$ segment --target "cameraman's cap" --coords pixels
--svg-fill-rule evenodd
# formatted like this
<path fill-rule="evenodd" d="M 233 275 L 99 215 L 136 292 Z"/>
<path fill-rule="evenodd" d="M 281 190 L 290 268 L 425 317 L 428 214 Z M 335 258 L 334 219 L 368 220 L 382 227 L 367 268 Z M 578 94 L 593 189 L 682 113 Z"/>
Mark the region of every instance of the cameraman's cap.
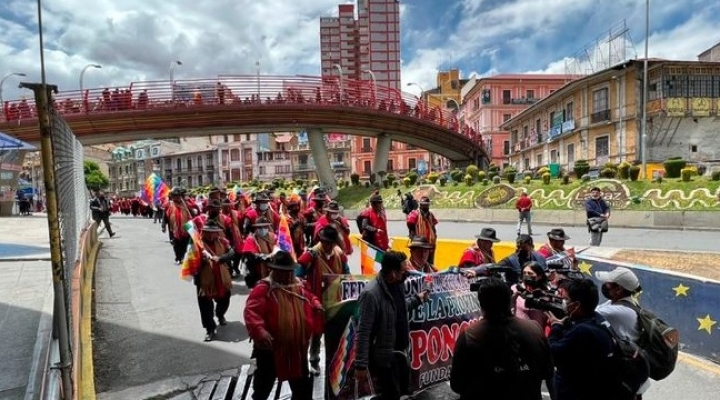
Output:
<path fill-rule="evenodd" d="M 497 235 L 495 229 L 491 228 L 483 228 L 480 234 L 479 235 L 475 235 L 475 238 L 482 240 L 493 242 L 498 242 L 501 240 L 497 238 Z"/>
<path fill-rule="evenodd" d="M 618 267 L 611 271 L 606 271 L 596 272 L 595 275 L 597 279 L 604 283 L 614 283 L 620 286 L 630 292 L 636 292 L 640 286 L 639 280 L 638 279 L 634 272 L 627 268 L 623 267 Z"/>
<path fill-rule="evenodd" d="M 569 238 L 571 237 L 567 236 L 562 228 L 555 228 L 553 229 L 547 233 L 548 238 L 553 240 L 564 241 L 571 239 Z"/>

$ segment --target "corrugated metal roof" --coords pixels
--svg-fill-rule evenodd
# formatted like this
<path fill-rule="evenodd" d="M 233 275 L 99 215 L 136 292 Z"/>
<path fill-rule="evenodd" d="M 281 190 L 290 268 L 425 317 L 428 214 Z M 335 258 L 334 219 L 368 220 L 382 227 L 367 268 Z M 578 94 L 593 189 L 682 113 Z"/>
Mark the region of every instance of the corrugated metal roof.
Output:
<path fill-rule="evenodd" d="M 37 150 L 37 148 L 27 143 L 22 141 L 0 131 L 0 150 L 14 149 L 15 150 L 28 150 L 32 151 Z"/>

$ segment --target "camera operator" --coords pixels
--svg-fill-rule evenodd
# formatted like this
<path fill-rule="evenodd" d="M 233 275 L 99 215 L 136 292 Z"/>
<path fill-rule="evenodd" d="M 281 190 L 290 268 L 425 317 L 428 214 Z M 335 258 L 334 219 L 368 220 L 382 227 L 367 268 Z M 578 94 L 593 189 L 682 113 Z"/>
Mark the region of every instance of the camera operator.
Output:
<path fill-rule="evenodd" d="M 555 296 L 549 282 L 547 272 L 539 263 L 533 261 L 525 264 L 522 273 L 523 278 L 522 282 L 512 287 L 514 294 L 515 316 L 522 319 L 536 321 L 545 333 L 549 327 L 548 318 L 545 314 L 548 307 L 542 307 L 542 304 L 552 304 Z"/>
<path fill-rule="evenodd" d="M 522 273 L 523 266 L 532 261 L 536 262 L 544 269 L 548 268 L 544 257 L 534 250 L 534 243 L 532 237 L 525 234 L 520 234 L 516 240 L 516 252 L 513 254 L 500 261 L 498 265 L 505 267 L 509 267 L 513 270 L 505 274 L 506 282 L 510 285 L 516 284 L 519 280 Z"/>

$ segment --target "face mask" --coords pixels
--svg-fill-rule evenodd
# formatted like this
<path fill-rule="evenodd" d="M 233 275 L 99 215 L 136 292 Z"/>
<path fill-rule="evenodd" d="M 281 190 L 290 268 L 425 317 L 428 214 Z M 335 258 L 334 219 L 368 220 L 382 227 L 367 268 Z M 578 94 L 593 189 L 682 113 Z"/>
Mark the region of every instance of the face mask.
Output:
<path fill-rule="evenodd" d="M 338 214 L 331 214 L 330 217 L 332 220 L 336 220 L 340 218 L 340 215 Z"/>
<path fill-rule="evenodd" d="M 262 203 L 258 205 L 259 210 L 264 211 L 268 210 L 269 206 L 270 205 L 266 203 Z"/>
<path fill-rule="evenodd" d="M 609 300 L 612 300 L 610 292 L 610 288 L 606 285 L 604 283 L 601 287 L 601 293 L 603 296 L 604 297 Z"/>
<path fill-rule="evenodd" d="M 538 282 L 536 279 L 532 278 L 524 278 L 523 281 L 524 285 L 530 287 L 534 287 L 538 286 Z"/>
<path fill-rule="evenodd" d="M 324 207 L 324 202 L 322 201 L 316 201 L 315 203 L 317 208 L 321 208 Z"/>
<path fill-rule="evenodd" d="M 258 228 L 257 231 L 259 236 L 264 237 L 268 235 L 269 231 L 269 229 L 267 228 Z"/>
<path fill-rule="evenodd" d="M 419 207 L 421 211 L 426 212 L 430 211 L 429 210 L 429 206 L 421 206 Z"/>

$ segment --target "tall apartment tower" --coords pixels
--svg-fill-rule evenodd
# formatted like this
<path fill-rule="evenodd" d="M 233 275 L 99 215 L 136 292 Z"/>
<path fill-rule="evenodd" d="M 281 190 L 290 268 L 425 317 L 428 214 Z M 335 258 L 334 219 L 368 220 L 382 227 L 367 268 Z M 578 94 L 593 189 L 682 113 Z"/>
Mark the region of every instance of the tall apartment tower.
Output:
<path fill-rule="evenodd" d="M 355 13 L 356 7 L 352 4 L 343 4 L 338 6 L 338 17 L 324 17 L 320 19 L 321 67 L 323 76 L 331 76 L 339 74 L 336 65 L 341 67 L 343 76 L 350 79 L 369 80 L 370 76 L 363 71 L 369 70 L 374 73 L 377 85 L 399 90 L 401 85 L 400 70 L 400 15 L 399 0 L 357 0 L 357 17 Z"/>

